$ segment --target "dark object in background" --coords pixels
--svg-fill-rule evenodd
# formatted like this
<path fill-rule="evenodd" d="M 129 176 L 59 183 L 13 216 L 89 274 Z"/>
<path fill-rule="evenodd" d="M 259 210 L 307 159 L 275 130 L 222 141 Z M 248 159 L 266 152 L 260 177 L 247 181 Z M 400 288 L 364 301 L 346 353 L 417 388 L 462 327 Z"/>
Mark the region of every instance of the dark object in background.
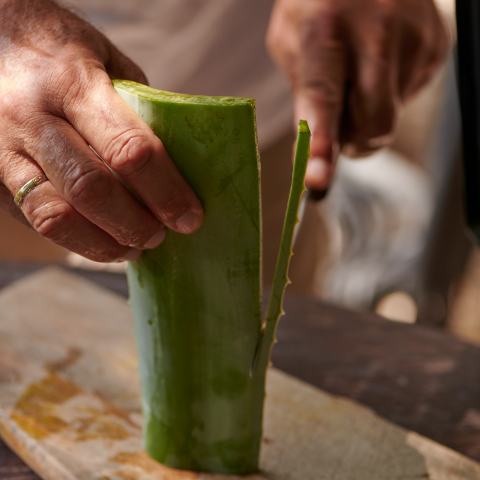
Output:
<path fill-rule="evenodd" d="M 463 152 L 463 158 L 465 185 L 465 207 L 467 223 L 476 243 L 480 246 L 480 2 L 476 0 L 457 0 L 456 5 L 458 61 L 458 81 L 460 100 L 462 124 Z"/>

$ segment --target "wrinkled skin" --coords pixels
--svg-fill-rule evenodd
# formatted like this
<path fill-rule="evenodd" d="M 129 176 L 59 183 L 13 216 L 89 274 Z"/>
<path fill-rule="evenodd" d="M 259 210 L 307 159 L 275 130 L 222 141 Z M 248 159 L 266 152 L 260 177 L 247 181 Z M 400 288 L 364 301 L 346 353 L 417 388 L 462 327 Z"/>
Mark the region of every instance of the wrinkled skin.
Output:
<path fill-rule="evenodd" d="M 161 142 L 141 119 L 121 100 L 112 87 L 111 78 L 121 78 L 146 83 L 146 78 L 139 68 L 123 55 L 101 34 L 85 22 L 47 0 L 10 0 L 0 2 L 0 200 L 2 207 L 27 224 L 31 224 L 38 233 L 59 245 L 93 260 L 105 262 L 123 258 L 131 260 L 141 255 L 141 248 L 157 246 L 165 237 L 165 226 L 183 233 L 190 233 L 200 226 L 203 216 L 201 204 L 169 158 Z M 24 184 L 43 171 L 49 179 L 26 196 L 19 209 L 13 202 L 13 197 Z M 114 177 L 107 165 L 115 171 L 142 196 L 145 207 Z M 103 159 L 104 164 L 87 145 L 92 146 Z"/>
<path fill-rule="evenodd" d="M 191 233 L 201 226 L 203 212 L 200 202 L 174 166 L 160 141 L 119 97 L 111 86 L 111 79 L 120 78 L 148 83 L 142 71 L 89 24 L 49 0 L 0 0 L 0 206 L 45 237 L 61 246 L 96 261 L 133 260 L 145 249 L 157 246 L 165 236 L 165 226 L 181 233 Z M 387 143 L 392 133 L 399 107 L 426 82 L 445 54 L 447 37 L 432 0 L 276 0 L 267 37 L 267 45 L 273 57 L 286 72 L 292 84 L 296 119 L 306 119 L 313 128 L 312 156 L 307 173 L 307 185 L 324 190 L 331 180 L 340 143 L 349 154 L 362 155 Z M 12 199 L 23 184 L 44 171 L 49 179 L 27 194 L 19 209 Z M 114 177 L 109 166 L 142 197 L 143 205 Z M 93 147 L 105 163 L 94 154 L 89 145 Z"/>
<path fill-rule="evenodd" d="M 313 130 L 311 149 L 312 158 L 307 173 L 306 184 L 317 189 L 325 189 L 331 181 L 335 162 L 340 150 L 353 157 L 364 156 L 385 145 L 391 141 L 399 110 L 402 104 L 414 95 L 429 79 L 445 57 L 448 43 L 447 33 L 432 0 L 277 0 L 272 15 L 266 41 L 270 54 L 287 75 L 291 83 L 295 106 L 295 124 L 300 119 L 306 119 Z"/>

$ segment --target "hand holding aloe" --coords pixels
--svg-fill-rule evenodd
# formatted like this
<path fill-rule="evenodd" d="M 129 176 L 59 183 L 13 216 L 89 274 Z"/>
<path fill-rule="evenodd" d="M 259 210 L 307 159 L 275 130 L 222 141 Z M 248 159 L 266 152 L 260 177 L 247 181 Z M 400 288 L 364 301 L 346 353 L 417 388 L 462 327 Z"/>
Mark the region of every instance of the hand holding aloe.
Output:
<path fill-rule="evenodd" d="M 310 135 L 306 122 L 301 122 L 292 189 L 267 319 L 262 322 L 261 305 L 262 288 L 261 267 L 262 236 L 261 231 L 260 172 L 253 99 L 178 95 L 151 89 L 131 82 L 115 81 L 114 86 L 121 96 L 159 136 L 179 171 L 191 186 L 202 203 L 205 213 L 203 226 L 196 232 L 187 236 L 169 231 L 163 244 L 154 250 L 146 251 L 138 261 L 129 264 L 128 272 L 131 302 L 134 314 L 142 393 L 145 447 L 152 457 L 169 466 L 185 469 L 231 473 L 249 473 L 257 469 L 262 427 L 265 377 L 276 322 L 281 313 L 281 305 L 298 205 L 303 190 Z"/>
<path fill-rule="evenodd" d="M 185 233 L 193 232 L 202 222 L 202 208 L 193 191 L 172 163 L 161 142 L 118 96 L 112 87 L 110 78 L 124 78 L 146 83 L 145 75 L 101 33 L 79 17 L 50 0 L 0 0 L 0 207 L 54 243 L 96 261 L 133 260 L 141 254 L 141 249 L 158 245 L 166 235 L 164 226 Z M 26 183 L 40 174 L 46 174 L 48 179 L 31 191 L 18 208 L 14 202 L 15 195 Z M 108 167 L 112 168 L 140 194 L 145 207 L 119 183 Z M 105 162 L 96 157 L 87 145 L 92 146 Z"/>

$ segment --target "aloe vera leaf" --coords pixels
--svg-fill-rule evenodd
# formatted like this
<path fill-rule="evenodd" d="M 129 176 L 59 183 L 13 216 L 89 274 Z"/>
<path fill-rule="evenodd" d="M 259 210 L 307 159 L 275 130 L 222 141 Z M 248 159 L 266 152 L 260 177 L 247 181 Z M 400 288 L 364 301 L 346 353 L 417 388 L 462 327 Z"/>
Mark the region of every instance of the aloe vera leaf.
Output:
<path fill-rule="evenodd" d="M 141 386 L 145 449 L 155 459 L 171 467 L 192 470 L 241 474 L 257 471 L 262 424 L 265 371 L 251 378 L 249 374 L 261 328 L 261 231 L 259 158 L 256 131 L 254 101 L 249 99 L 179 95 L 160 91 L 127 81 L 113 81 L 117 92 L 146 122 L 160 138 L 180 172 L 199 197 L 205 212 L 203 225 L 195 234 L 183 235 L 169 230 L 164 242 L 154 250 L 145 251 L 140 259 L 128 265 L 130 299 L 134 316 Z"/>
<path fill-rule="evenodd" d="M 292 253 L 292 245 L 295 227 L 298 222 L 298 212 L 302 195 L 306 189 L 304 181 L 308 159 L 310 155 L 309 147 L 311 134 L 306 121 L 300 119 L 296 144 L 292 182 L 287 207 L 279 252 L 272 285 L 270 298 L 266 316 L 251 369 L 251 378 L 258 374 L 262 375 L 268 367 L 271 349 L 274 343 L 276 327 L 279 319 L 284 312 L 282 307 L 285 288 L 290 282 L 288 278 L 288 267 Z"/>

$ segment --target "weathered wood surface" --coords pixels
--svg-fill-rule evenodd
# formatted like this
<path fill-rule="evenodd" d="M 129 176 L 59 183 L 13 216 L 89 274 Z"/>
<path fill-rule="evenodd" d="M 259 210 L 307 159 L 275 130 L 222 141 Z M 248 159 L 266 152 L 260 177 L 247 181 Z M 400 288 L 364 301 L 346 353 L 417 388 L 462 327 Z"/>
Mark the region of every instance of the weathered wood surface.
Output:
<path fill-rule="evenodd" d="M 286 316 L 281 319 L 278 330 L 279 341 L 273 349 L 273 362 L 276 367 L 328 392 L 354 399 L 370 407 L 380 415 L 398 424 L 452 448 L 480 462 L 480 348 L 455 339 L 444 330 L 418 325 L 408 325 L 386 321 L 373 313 L 359 313 L 332 306 L 292 293 L 287 288 L 285 303 Z M 75 273 L 107 287 L 126 297 L 127 288 L 125 276 L 103 272 L 89 272 L 75 269 Z M 13 264 L 0 264 L 0 288 L 13 280 L 18 279 L 38 267 Z"/>
<path fill-rule="evenodd" d="M 217 480 L 235 477 L 178 471 L 166 468 L 148 458 L 141 450 L 138 389 L 130 312 L 123 299 L 59 270 L 47 270 L 35 274 L 3 290 L 0 295 L 0 433 L 8 444 L 17 452 L 45 479 L 118 480 L 188 479 Z M 361 480 L 423 478 L 452 480 L 480 478 L 480 465 L 442 446 L 381 419 L 370 410 L 349 400 L 332 396 L 272 368 L 269 374 L 264 437 L 261 460 L 261 472 L 248 478 L 255 479 L 316 479 Z"/>
<path fill-rule="evenodd" d="M 347 397 L 368 406 L 381 416 L 409 429 L 480 461 L 480 348 L 457 339 L 444 330 L 426 326 L 391 322 L 371 313 L 360 313 L 326 305 L 294 295 L 288 295 L 285 304 L 286 316 L 280 320 L 276 344 L 272 355 L 273 363 L 279 369 L 331 393 Z"/>

